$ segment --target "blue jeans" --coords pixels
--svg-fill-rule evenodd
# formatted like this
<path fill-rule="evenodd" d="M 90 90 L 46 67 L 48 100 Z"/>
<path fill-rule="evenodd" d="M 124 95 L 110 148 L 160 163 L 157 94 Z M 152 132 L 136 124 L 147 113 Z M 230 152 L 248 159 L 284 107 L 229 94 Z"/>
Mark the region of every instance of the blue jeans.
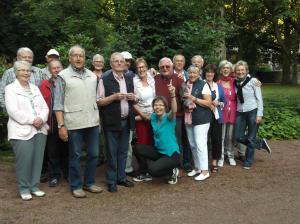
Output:
<path fill-rule="evenodd" d="M 255 123 L 257 114 L 257 109 L 256 109 L 246 112 L 237 112 L 237 114 L 235 124 L 235 138 L 238 142 L 243 144 L 247 146 L 246 154 L 245 156 L 246 158 L 244 164 L 245 167 L 251 167 L 254 161 L 254 153 L 255 149 L 261 149 L 262 145 L 262 139 L 257 139 L 256 136 L 259 127 L 260 126 Z M 248 128 L 247 134 L 244 132 L 246 132 L 246 128 Z"/>
<path fill-rule="evenodd" d="M 125 171 L 128 148 L 129 136 L 130 132 L 128 123 L 128 119 L 124 120 L 121 120 L 121 131 L 110 131 L 106 130 L 104 131 L 106 143 L 107 151 L 106 175 L 107 177 L 107 184 L 117 184 L 117 182 L 124 182 L 126 179 L 126 175 Z"/>
<path fill-rule="evenodd" d="M 84 176 L 84 186 L 91 186 L 95 184 L 95 174 L 97 163 L 99 148 L 99 125 L 94 127 L 86 128 L 74 130 L 68 130 L 68 134 L 69 140 L 68 139 L 69 159 L 69 181 L 71 190 L 77 190 L 83 187 L 82 183 L 81 174 L 80 160 L 82 149 L 82 140 L 85 140 L 86 146 L 86 160 Z"/>

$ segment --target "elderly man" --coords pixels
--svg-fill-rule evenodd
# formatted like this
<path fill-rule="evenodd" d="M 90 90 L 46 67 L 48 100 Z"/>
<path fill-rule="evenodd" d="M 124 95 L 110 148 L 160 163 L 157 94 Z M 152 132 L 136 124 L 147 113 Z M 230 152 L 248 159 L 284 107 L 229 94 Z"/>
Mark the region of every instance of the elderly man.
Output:
<path fill-rule="evenodd" d="M 50 49 L 47 53 L 45 57 L 48 64 L 49 65 L 41 70 L 50 78 L 52 77 L 52 75 L 50 71 L 49 64 L 52 60 L 59 60 L 59 53 L 54 49 Z"/>
<path fill-rule="evenodd" d="M 131 54 L 127 51 L 125 51 L 121 52 L 121 53 L 125 60 L 125 65 L 124 74 L 127 76 L 132 78 L 135 77 L 135 73 L 133 71 L 129 70 L 134 59 L 133 58 Z M 102 78 L 106 77 L 108 75 L 112 72 L 112 69 L 110 69 L 106 71 L 102 76 Z"/>
<path fill-rule="evenodd" d="M 68 182 L 68 147 L 67 142 L 62 141 L 59 137 L 58 133 L 57 120 L 55 114 L 53 110 L 54 96 L 54 89 L 56 85 L 56 80 L 59 72 L 63 70 L 63 66 L 59 60 L 54 59 L 49 62 L 49 70 L 52 75 L 52 77 L 48 80 L 41 82 L 40 87 L 41 92 L 48 106 L 49 110 L 48 124 L 50 128 L 48 131 L 47 142 L 46 147 L 46 151 L 48 155 L 49 163 L 49 170 L 50 180 L 48 186 L 51 187 L 57 187 L 58 183 L 61 176 L 61 169 L 64 177 Z"/>
<path fill-rule="evenodd" d="M 54 105 L 53 109 L 55 112 L 58 124 L 59 136 L 62 140 L 68 142 L 69 154 L 69 181 L 73 196 L 77 198 L 82 198 L 87 196 L 83 189 L 93 193 L 98 193 L 103 192 L 101 188 L 95 185 L 95 174 L 98 156 L 99 134 L 99 113 L 96 101 L 96 94 L 97 78 L 92 72 L 84 67 L 85 63 L 85 50 L 77 44 L 69 49 L 69 67 L 60 72 L 56 81 L 56 87 L 54 91 Z M 82 141 L 85 140 L 86 146 L 86 160 L 84 178 L 83 184 L 81 177 L 80 158 L 82 150 Z"/>
<path fill-rule="evenodd" d="M 169 105 L 171 105 L 171 100 L 170 95 L 168 90 L 168 86 L 172 80 L 172 84 L 175 88 L 175 92 L 177 104 L 176 123 L 175 133 L 179 147 L 181 152 L 180 157 L 180 169 L 184 168 L 187 170 L 191 169 L 190 163 L 189 152 L 189 146 L 187 138 L 185 132 L 185 128 L 183 119 L 184 115 L 182 104 L 179 98 L 179 91 L 183 82 L 183 79 L 179 77 L 176 73 L 173 72 L 173 64 L 170 58 L 164 57 L 159 62 L 160 74 L 155 76 L 155 87 L 157 96 L 164 96 L 167 100 Z M 182 173 L 179 174 L 182 175 Z"/>
<path fill-rule="evenodd" d="M 198 67 L 199 69 L 200 67 L 201 75 L 202 77 L 202 68 L 204 64 L 204 60 L 202 56 L 200 55 L 196 55 L 192 57 L 191 61 L 192 65 L 194 65 Z"/>
<path fill-rule="evenodd" d="M 181 77 L 183 77 L 184 81 L 188 80 L 188 73 L 185 69 L 184 71 L 185 61 L 185 57 L 181 54 L 176 54 L 175 56 L 174 54 L 173 60 L 174 68 L 174 72 L 180 76 Z"/>
<path fill-rule="evenodd" d="M 10 84 L 15 81 L 16 77 L 13 68 L 10 68 L 3 73 L 0 84 L 0 105 L 4 112 L 5 110 L 6 112 L 5 103 L 5 94 L 4 90 L 7 85 Z M 41 69 L 37 68 L 38 67 L 31 66 L 31 74 L 29 82 L 37 86 L 39 86 L 40 82 L 44 80 L 48 79 L 47 75 L 43 73 Z M 23 47 L 18 49 L 17 54 L 17 61 L 21 60 L 26 61 L 32 65 L 34 55 L 32 51 L 27 47 Z"/>
<path fill-rule="evenodd" d="M 132 78 L 124 74 L 125 66 L 125 61 L 124 56 L 120 53 L 116 52 L 111 55 L 110 64 L 112 71 L 107 76 L 100 79 L 97 90 L 97 102 L 101 109 L 100 108 L 107 149 L 107 155 L 106 172 L 108 188 L 108 192 L 117 192 L 117 185 L 121 185 L 127 187 L 132 187 L 135 185 L 126 179 L 125 169 L 128 150 L 128 146 L 130 130 L 134 130 L 135 124 L 133 109 L 133 105 L 137 100 L 134 94 L 134 87 Z"/>

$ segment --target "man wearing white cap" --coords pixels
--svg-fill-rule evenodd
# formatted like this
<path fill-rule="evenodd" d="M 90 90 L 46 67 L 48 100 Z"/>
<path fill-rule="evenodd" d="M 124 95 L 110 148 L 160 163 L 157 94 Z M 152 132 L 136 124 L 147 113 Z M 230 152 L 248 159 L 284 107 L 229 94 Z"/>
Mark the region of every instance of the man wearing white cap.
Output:
<path fill-rule="evenodd" d="M 54 49 L 50 49 L 47 53 L 45 57 L 48 64 L 53 60 L 56 59 L 54 60 L 59 60 L 59 56 L 60 56 L 58 52 Z M 51 74 L 49 70 L 49 65 L 46 65 L 48 66 L 42 69 L 42 71 L 49 77 L 47 78 L 51 78 L 52 75 Z"/>

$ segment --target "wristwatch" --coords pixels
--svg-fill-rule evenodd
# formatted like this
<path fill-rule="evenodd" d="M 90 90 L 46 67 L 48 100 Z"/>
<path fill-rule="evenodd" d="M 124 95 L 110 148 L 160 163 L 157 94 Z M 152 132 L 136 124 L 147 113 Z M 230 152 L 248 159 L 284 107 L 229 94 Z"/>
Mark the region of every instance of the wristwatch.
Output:
<path fill-rule="evenodd" d="M 64 124 L 59 124 L 58 127 L 59 129 L 65 126 Z"/>

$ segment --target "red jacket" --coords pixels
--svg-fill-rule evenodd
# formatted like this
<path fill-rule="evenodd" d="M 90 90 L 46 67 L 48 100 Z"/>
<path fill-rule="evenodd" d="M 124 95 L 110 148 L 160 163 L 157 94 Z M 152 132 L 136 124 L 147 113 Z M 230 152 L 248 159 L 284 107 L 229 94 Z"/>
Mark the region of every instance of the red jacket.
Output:
<path fill-rule="evenodd" d="M 40 84 L 40 90 L 42 94 L 42 95 L 46 102 L 49 109 L 49 113 L 47 122 L 50 128 L 49 127 L 48 133 L 50 133 L 52 129 L 51 123 L 52 111 L 53 102 L 52 97 L 53 81 L 50 77 L 50 79 L 42 81 Z"/>

